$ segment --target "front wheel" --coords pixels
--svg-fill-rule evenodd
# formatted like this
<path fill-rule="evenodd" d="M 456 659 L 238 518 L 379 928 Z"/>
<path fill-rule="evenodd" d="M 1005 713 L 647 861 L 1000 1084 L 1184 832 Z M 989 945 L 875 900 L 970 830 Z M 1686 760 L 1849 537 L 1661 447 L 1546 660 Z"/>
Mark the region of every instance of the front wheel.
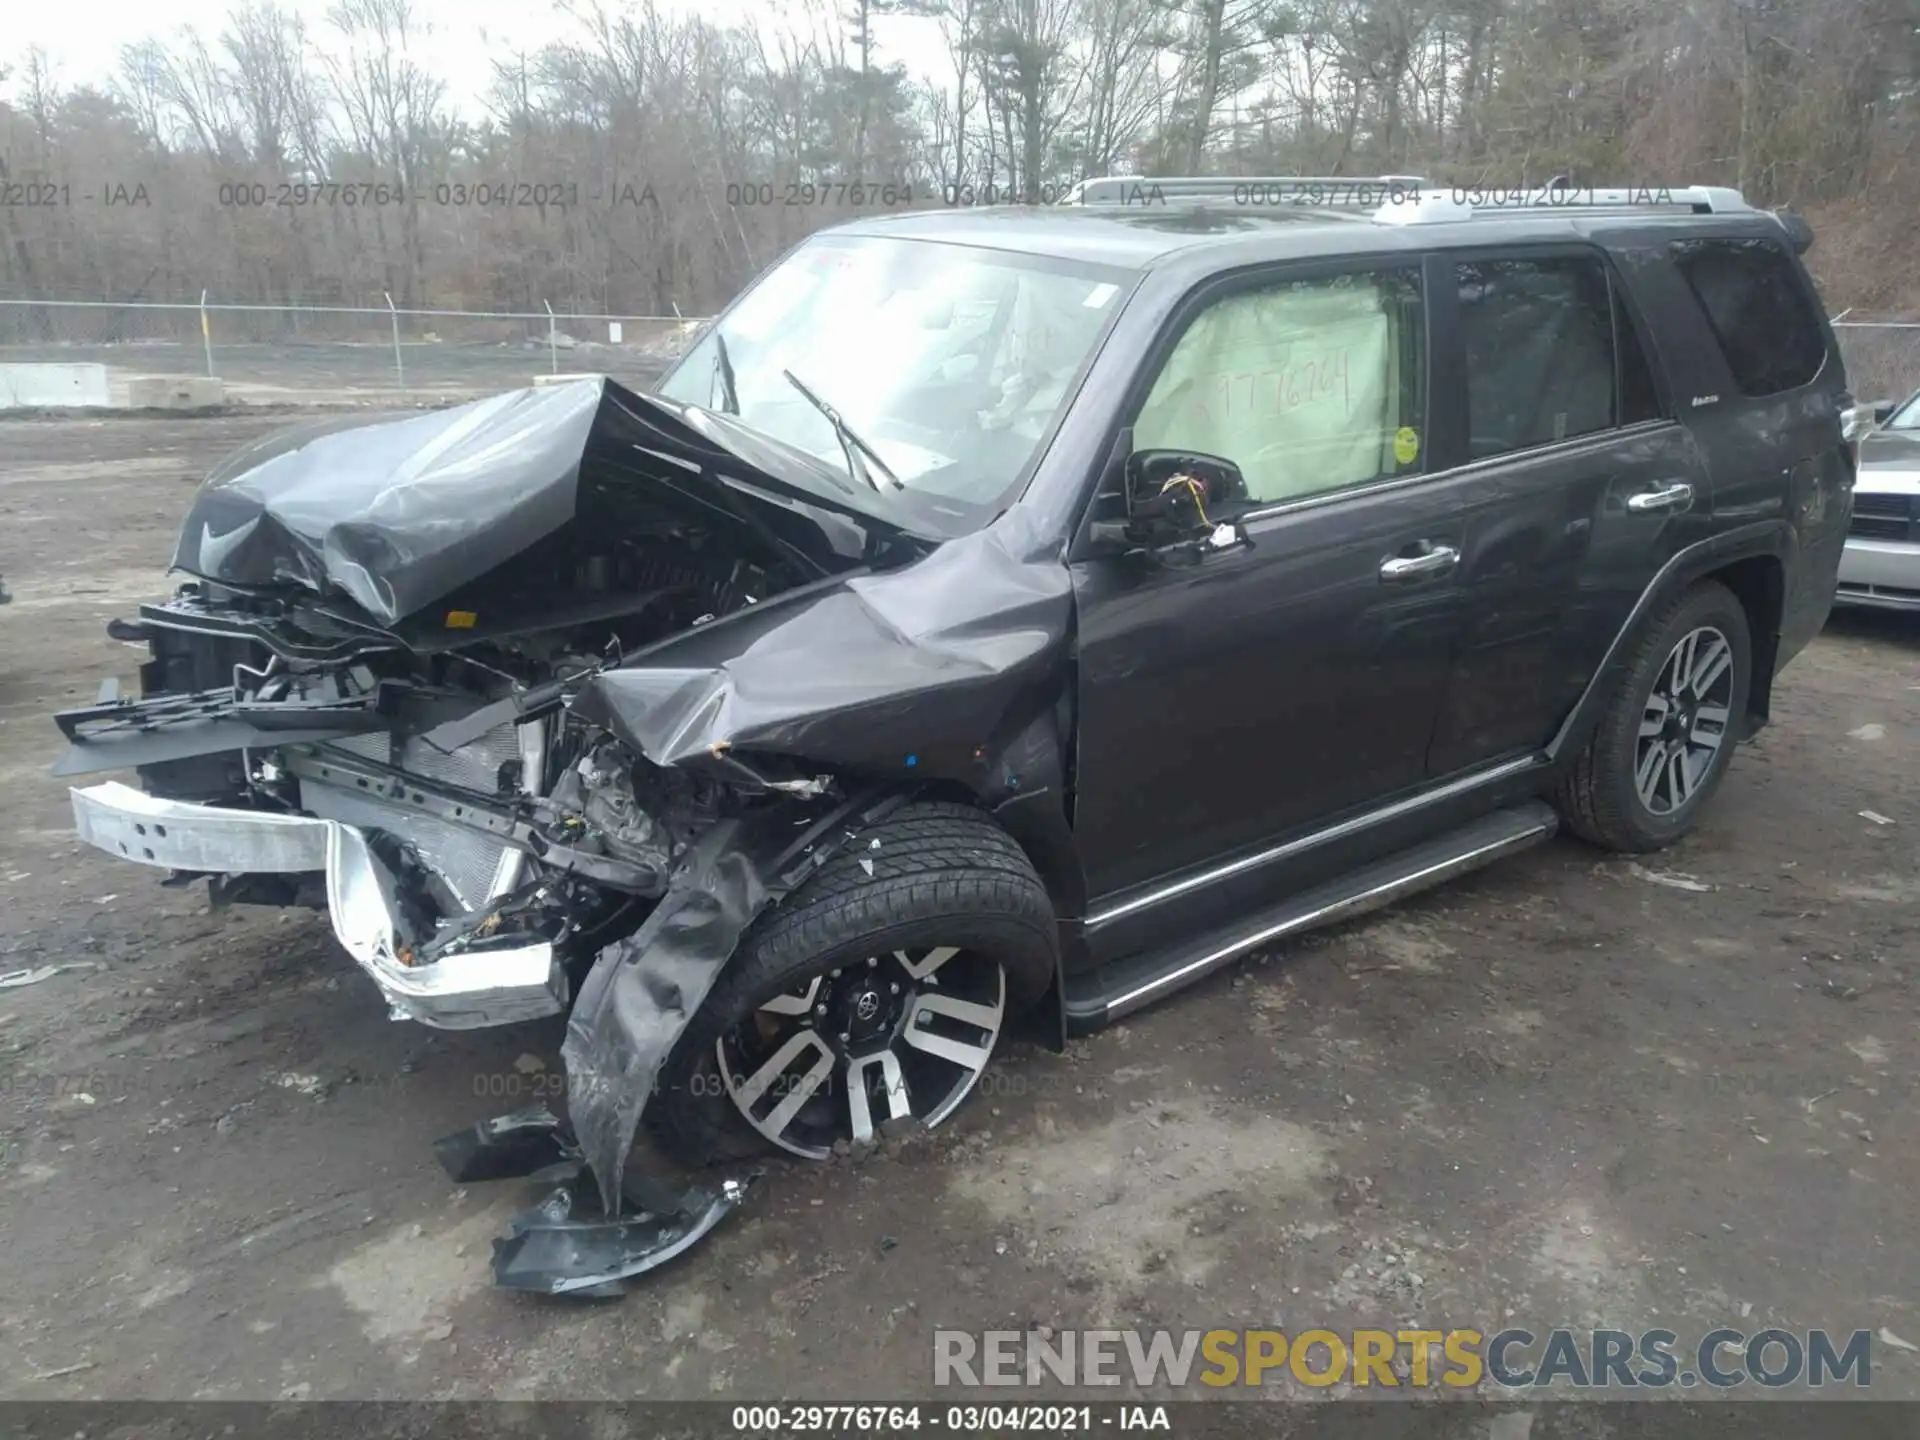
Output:
<path fill-rule="evenodd" d="M 1700 811 L 1723 777 L 1739 734 L 1751 683 L 1752 648 L 1748 620 L 1740 601 L 1718 582 L 1697 584 L 1668 606 L 1643 632 L 1588 747 L 1574 761 L 1555 798 L 1568 827 L 1588 841 L 1622 853 L 1647 852 L 1668 846 L 1692 829 Z"/>
<path fill-rule="evenodd" d="M 740 1158 L 773 1148 L 807 1159 L 824 1159 L 840 1144 L 871 1143 L 887 1121 L 939 1125 L 973 1092 L 1010 1020 L 1048 987 L 1057 955 L 1054 912 L 1044 886 L 1016 842 L 982 813 L 959 804 L 912 803 L 865 834 L 755 924 L 664 1066 L 647 1116 L 655 1137 L 678 1158 L 693 1164 Z"/>

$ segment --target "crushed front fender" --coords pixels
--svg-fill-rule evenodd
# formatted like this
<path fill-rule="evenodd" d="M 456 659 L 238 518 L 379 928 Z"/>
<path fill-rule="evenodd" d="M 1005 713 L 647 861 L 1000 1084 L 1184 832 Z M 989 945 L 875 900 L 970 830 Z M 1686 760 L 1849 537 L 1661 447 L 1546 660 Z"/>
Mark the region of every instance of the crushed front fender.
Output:
<path fill-rule="evenodd" d="M 570 1120 L 586 1164 L 598 1183 L 604 1215 L 622 1214 L 622 1179 L 631 1145 L 660 1069 L 747 929 L 764 910 L 793 891 L 840 850 L 907 800 L 906 792 L 874 790 L 839 801 L 795 799 L 719 823 L 693 843 L 670 878 L 668 892 L 635 934 L 604 949 L 580 988 L 563 1046 Z"/>

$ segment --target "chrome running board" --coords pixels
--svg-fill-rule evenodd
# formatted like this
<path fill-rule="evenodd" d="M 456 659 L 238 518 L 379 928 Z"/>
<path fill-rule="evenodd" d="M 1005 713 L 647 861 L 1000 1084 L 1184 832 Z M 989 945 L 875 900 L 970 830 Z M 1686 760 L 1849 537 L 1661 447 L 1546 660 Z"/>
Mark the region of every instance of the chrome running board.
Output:
<path fill-rule="evenodd" d="M 1530 802 L 1484 816 L 1450 832 L 1238 919 L 1235 923 L 1175 947 L 1127 957 L 1067 981 L 1065 1006 L 1069 1033 L 1087 1033 L 1173 993 L 1241 955 L 1287 936 L 1364 914 L 1550 838 L 1557 830 L 1557 815 L 1544 803 Z"/>

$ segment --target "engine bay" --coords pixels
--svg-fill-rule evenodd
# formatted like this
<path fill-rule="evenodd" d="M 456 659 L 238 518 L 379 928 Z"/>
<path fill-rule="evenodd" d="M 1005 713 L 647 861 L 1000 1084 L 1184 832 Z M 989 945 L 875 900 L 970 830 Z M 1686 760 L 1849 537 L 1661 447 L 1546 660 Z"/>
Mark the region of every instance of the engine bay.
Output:
<path fill-rule="evenodd" d="M 759 602 L 801 577 L 726 554 L 711 531 L 666 516 L 632 514 L 588 547 L 586 526 L 571 524 L 415 625 L 384 631 L 339 596 L 239 590 L 198 580 L 114 630 L 118 639 L 149 644 L 140 701 L 105 694 L 97 705 L 58 717 L 75 745 L 137 766 L 146 793 L 160 798 L 329 819 L 360 828 L 392 883 L 400 957 L 413 964 L 544 939 L 577 969 L 604 945 L 639 923 L 691 840 L 726 813 L 743 811 L 771 791 L 744 769 L 734 782 L 654 766 L 567 709 L 578 683 L 655 642 Z M 278 874 L 208 874 L 215 903 L 325 903 L 312 884 Z"/>

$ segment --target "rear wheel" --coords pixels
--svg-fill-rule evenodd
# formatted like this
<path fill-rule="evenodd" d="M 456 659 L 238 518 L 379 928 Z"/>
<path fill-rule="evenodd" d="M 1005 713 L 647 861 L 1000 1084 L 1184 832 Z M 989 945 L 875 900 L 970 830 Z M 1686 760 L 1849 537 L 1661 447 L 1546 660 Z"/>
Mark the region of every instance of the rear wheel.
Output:
<path fill-rule="evenodd" d="M 1633 652 L 1604 715 L 1586 749 L 1575 759 L 1555 798 L 1564 821 L 1580 837 L 1613 850 L 1632 853 L 1660 849 L 1689 832 L 1729 765 L 1750 689 L 1752 650 L 1747 616 L 1737 597 L 1717 582 L 1702 582 L 1683 594 L 1646 628 Z"/>
<path fill-rule="evenodd" d="M 755 924 L 665 1065 L 648 1112 L 653 1134 L 678 1158 L 696 1164 L 779 1149 L 806 1159 L 825 1159 L 840 1142 L 871 1143 L 887 1120 L 937 1126 L 973 1092 L 1010 1019 L 1048 987 L 1056 959 L 1054 916 L 1044 886 L 1015 842 L 980 812 L 960 805 L 917 802 L 866 834 Z"/>

